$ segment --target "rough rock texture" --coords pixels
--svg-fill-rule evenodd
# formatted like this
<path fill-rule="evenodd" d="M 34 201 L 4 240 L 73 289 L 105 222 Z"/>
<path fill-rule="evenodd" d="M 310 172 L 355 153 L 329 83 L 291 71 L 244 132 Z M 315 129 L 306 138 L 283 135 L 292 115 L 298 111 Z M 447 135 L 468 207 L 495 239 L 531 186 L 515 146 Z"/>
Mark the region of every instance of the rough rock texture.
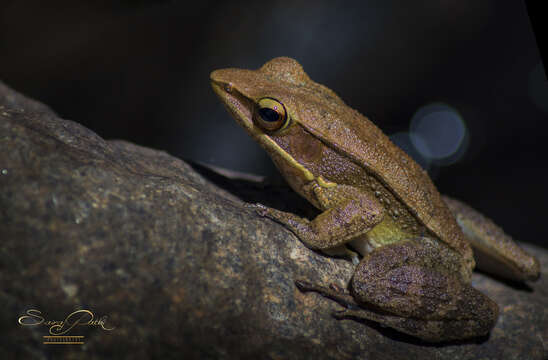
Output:
<path fill-rule="evenodd" d="M 548 251 L 532 246 L 525 246 L 541 260 L 543 274 L 539 281 L 528 286 L 504 283 L 480 274 L 474 274 L 473 284 L 500 304 L 501 315 L 490 337 L 467 342 L 431 345 L 368 322 L 335 319 L 329 314 L 340 306 L 314 293 L 300 293 L 293 284 L 295 277 L 344 286 L 351 276 L 353 265 L 345 260 L 329 258 L 307 249 L 289 232 L 274 222 L 258 217 L 243 201 L 255 202 L 306 213 L 310 207 L 288 189 L 242 180 L 231 180 L 199 166 L 194 167 L 165 153 L 119 141 L 106 141 L 77 123 L 60 119 L 45 106 L 23 97 L 0 83 L 0 333 L 0 358 L 50 359 L 146 358 L 248 358 L 252 359 L 319 358 L 409 359 L 422 358 L 495 359 L 542 359 L 548 357 L 548 276 Z M 107 316 L 105 327 L 114 326 L 115 330 L 107 331 L 97 326 L 78 326 L 67 335 L 84 335 L 84 345 L 48 345 L 42 343 L 49 326 L 21 326 L 17 320 L 29 309 L 38 309 L 46 320 L 62 320 L 75 309 L 89 309 L 98 317 Z"/>

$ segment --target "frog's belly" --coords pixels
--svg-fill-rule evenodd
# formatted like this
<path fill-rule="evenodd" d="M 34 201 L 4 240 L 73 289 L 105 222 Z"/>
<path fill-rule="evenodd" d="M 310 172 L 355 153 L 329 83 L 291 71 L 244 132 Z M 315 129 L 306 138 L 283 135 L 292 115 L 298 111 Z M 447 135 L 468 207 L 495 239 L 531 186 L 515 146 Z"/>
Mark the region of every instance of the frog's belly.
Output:
<path fill-rule="evenodd" d="M 355 238 L 349 242 L 350 246 L 363 256 L 369 253 L 375 249 L 386 245 L 402 241 L 413 238 L 418 235 L 403 230 L 400 226 L 397 225 L 391 217 L 387 216 L 378 224 L 365 234 Z"/>
<path fill-rule="evenodd" d="M 344 245 L 329 249 L 324 249 L 323 252 L 329 255 L 342 256 L 349 254 L 345 245 L 348 245 L 362 256 L 368 254 L 377 248 L 390 244 L 414 238 L 420 235 L 409 232 L 403 230 L 395 223 L 391 217 L 385 217 L 382 221 L 366 233 L 353 239 Z"/>
<path fill-rule="evenodd" d="M 322 252 L 330 256 L 344 256 L 348 255 L 348 250 L 347 245 L 354 251 L 360 254 L 362 257 L 371 252 L 375 249 L 383 245 L 367 234 L 357 237 L 345 244 L 332 248 L 327 249 L 323 249 Z"/>

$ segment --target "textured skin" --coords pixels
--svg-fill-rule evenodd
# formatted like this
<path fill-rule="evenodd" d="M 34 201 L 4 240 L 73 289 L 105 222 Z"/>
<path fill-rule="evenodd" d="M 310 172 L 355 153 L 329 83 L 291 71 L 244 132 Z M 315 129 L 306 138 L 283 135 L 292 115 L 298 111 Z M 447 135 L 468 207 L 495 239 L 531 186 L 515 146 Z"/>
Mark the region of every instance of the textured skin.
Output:
<path fill-rule="evenodd" d="M 313 249 L 324 250 L 340 246 L 348 242 L 354 238 L 361 236 L 369 232 L 373 227 L 381 222 L 384 212 L 382 207 L 375 198 L 366 193 L 356 192 L 350 196 L 346 192 L 346 199 L 342 200 L 337 199 L 337 205 L 329 208 L 317 216 L 312 222 L 293 214 L 266 207 L 261 209 L 262 215 L 280 221 L 293 231 L 307 246 Z M 332 192 L 344 190 L 345 185 L 335 187 Z M 330 192 L 330 189 L 325 190 L 316 186 L 317 192 Z"/>
<path fill-rule="evenodd" d="M 474 263 L 472 251 L 455 220 L 428 176 L 415 162 L 396 146 L 367 118 L 345 104 L 332 90 L 311 80 L 296 61 L 290 58 L 280 57 L 268 62 L 258 70 L 231 69 L 217 70 L 211 76 L 215 83 L 229 84 L 246 98 L 257 100 L 267 95 L 278 99 L 290 109 L 292 118 L 322 142 L 333 148 L 370 172 L 386 187 L 390 189 L 409 210 L 416 217 L 437 237 L 461 254 L 471 273 Z M 237 104 L 243 112 L 247 110 Z M 285 86 L 279 86 L 281 81 Z"/>
<path fill-rule="evenodd" d="M 366 261 L 362 261 L 356 270 L 352 283 L 352 290 L 354 298 L 359 302 L 362 298 L 365 305 L 382 306 L 383 310 L 395 315 L 426 320 L 446 320 L 448 324 L 456 320 L 471 320 L 486 319 L 483 329 L 485 335 L 493 325 L 498 313 L 498 307 L 493 301 L 456 277 L 454 269 L 458 260 L 442 247 L 436 246 L 430 241 L 419 241 L 410 240 L 388 245 L 375 250 L 366 256 Z M 381 294 L 375 289 L 382 288 L 388 289 Z M 359 279 L 369 279 L 365 283 Z"/>
<path fill-rule="evenodd" d="M 291 187 L 323 212 L 312 220 L 272 208 L 258 206 L 258 213 L 286 225 L 308 248 L 339 251 L 347 243 L 363 255 L 350 284 L 351 294 L 301 282 L 297 284 L 302 291 L 315 291 L 346 304 L 353 303 L 343 315 L 373 320 L 428 341 L 442 341 L 486 335 L 494 325 L 498 316 L 498 305 L 469 284 L 474 263 L 471 246 L 446 204 L 425 172 L 365 117 L 349 107 L 329 89 L 310 80 L 296 61 L 288 58 L 275 58 L 258 70 L 227 69 L 214 71 L 211 75 L 213 88 L 233 116 L 268 153 Z M 479 230 L 479 243 L 497 241 L 490 231 L 493 227 L 474 220 L 472 212 L 466 212 L 460 220 Z M 265 102 L 267 110 L 279 115 L 273 118 L 264 118 Z M 503 243 L 494 245 L 494 249 L 511 249 Z M 530 260 L 524 252 L 524 257 L 516 261 Z"/>
<path fill-rule="evenodd" d="M 162 359 L 213 359 L 509 359 L 546 360 L 548 331 L 548 274 L 544 271 L 539 282 L 532 284 L 530 291 L 521 291 L 479 273 L 474 273 L 474 286 L 501 304 L 504 321 L 499 321 L 488 339 L 480 343 L 473 341 L 432 346 L 370 322 L 334 321 L 328 314 L 338 305 L 316 294 L 304 294 L 293 287 L 296 275 L 312 282 L 346 284 L 355 268 L 350 262 L 322 255 L 305 247 L 278 224 L 256 217 L 241 201 L 252 199 L 294 211 L 305 202 L 289 189 L 247 181 L 232 180 L 201 169 L 199 173 L 186 163 L 163 152 L 120 141 L 106 141 L 77 123 L 60 119 L 42 105 L 26 98 L 0 83 L 0 137 L 4 151 L 0 152 L 0 169 L 7 169 L 9 174 L 0 174 L 0 217 L 2 221 L 2 250 L 0 254 L 0 334 L 0 359 L 65 359 L 94 360 L 103 358 Z M 62 319 L 78 305 L 87 306 L 96 314 L 105 314 L 116 329 L 105 331 L 88 326 L 81 327 L 86 342 L 84 346 L 44 345 L 42 335 L 48 335 L 48 327 L 22 327 L 16 320 L 30 305 L 36 306 L 50 319 Z M 528 246 L 540 259 L 544 269 L 548 268 L 548 250 Z M 411 324 L 412 320 L 398 317 L 400 322 Z"/>
<path fill-rule="evenodd" d="M 489 219 L 467 205 L 455 199 L 443 196 L 445 202 L 454 215 L 458 223 L 462 228 L 466 238 L 472 245 L 478 268 L 489 273 L 516 281 L 537 280 L 540 274 L 540 265 L 537 259 L 531 256 L 516 244 L 511 237 Z"/>
<path fill-rule="evenodd" d="M 351 288 L 351 294 L 346 294 L 341 290 L 317 286 L 301 280 L 296 285 L 303 291 L 315 291 L 343 304 L 348 309 L 335 314 L 339 318 L 363 318 L 382 323 L 403 332 L 431 342 L 445 341 L 486 335 L 494 325 L 498 316 L 498 307 L 496 303 L 470 285 L 461 281 L 454 275 L 455 257 L 445 249 L 428 242 L 419 242 L 411 240 L 388 245 L 373 251 L 365 257 L 355 271 Z M 360 279 L 368 279 L 367 283 Z M 386 290 L 379 292 L 381 288 Z"/>

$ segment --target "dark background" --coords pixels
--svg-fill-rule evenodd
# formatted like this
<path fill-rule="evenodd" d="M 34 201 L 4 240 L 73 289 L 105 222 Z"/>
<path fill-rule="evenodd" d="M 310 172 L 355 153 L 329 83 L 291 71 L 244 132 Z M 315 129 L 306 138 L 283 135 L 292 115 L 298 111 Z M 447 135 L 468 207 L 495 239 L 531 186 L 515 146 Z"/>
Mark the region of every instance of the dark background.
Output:
<path fill-rule="evenodd" d="M 228 67 L 257 68 L 271 58 L 284 55 L 296 58 L 313 79 L 333 89 L 350 105 L 369 117 L 388 134 L 406 131 L 412 116 L 422 106 L 436 102 L 448 104 L 460 113 L 469 131 L 469 145 L 461 160 L 449 166 L 432 166 L 429 170 L 441 192 L 463 200 L 489 216 L 519 240 L 548 246 L 547 214 L 546 125 L 548 118 L 548 85 L 524 2 L 487 0 L 369 1 L 350 2 L 324 1 L 139 1 L 135 2 L 85 1 L 4 1 L 0 4 L 0 78 L 15 89 L 48 104 L 63 117 L 80 123 L 107 139 L 118 138 L 165 151 L 178 157 L 243 171 L 276 176 L 269 159 L 231 119 L 210 89 L 208 74 L 214 69 Z"/>

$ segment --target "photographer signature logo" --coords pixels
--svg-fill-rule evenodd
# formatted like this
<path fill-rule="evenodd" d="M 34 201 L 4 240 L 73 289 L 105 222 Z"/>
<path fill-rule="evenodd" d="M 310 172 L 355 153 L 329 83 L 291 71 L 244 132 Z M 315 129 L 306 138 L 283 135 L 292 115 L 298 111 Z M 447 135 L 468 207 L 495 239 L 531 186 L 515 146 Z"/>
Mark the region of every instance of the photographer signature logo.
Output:
<path fill-rule="evenodd" d="M 40 310 L 34 309 L 28 309 L 25 314 L 18 318 L 18 323 L 22 326 L 44 326 L 49 328 L 49 336 L 43 336 L 43 344 L 84 344 L 84 335 L 69 335 L 69 332 L 75 332 L 78 327 L 85 326 L 94 326 L 106 331 L 113 331 L 115 328 L 107 324 L 107 315 L 96 318 L 92 311 L 85 309 L 75 311 L 69 314 L 62 320 L 47 320 L 42 314 Z"/>

